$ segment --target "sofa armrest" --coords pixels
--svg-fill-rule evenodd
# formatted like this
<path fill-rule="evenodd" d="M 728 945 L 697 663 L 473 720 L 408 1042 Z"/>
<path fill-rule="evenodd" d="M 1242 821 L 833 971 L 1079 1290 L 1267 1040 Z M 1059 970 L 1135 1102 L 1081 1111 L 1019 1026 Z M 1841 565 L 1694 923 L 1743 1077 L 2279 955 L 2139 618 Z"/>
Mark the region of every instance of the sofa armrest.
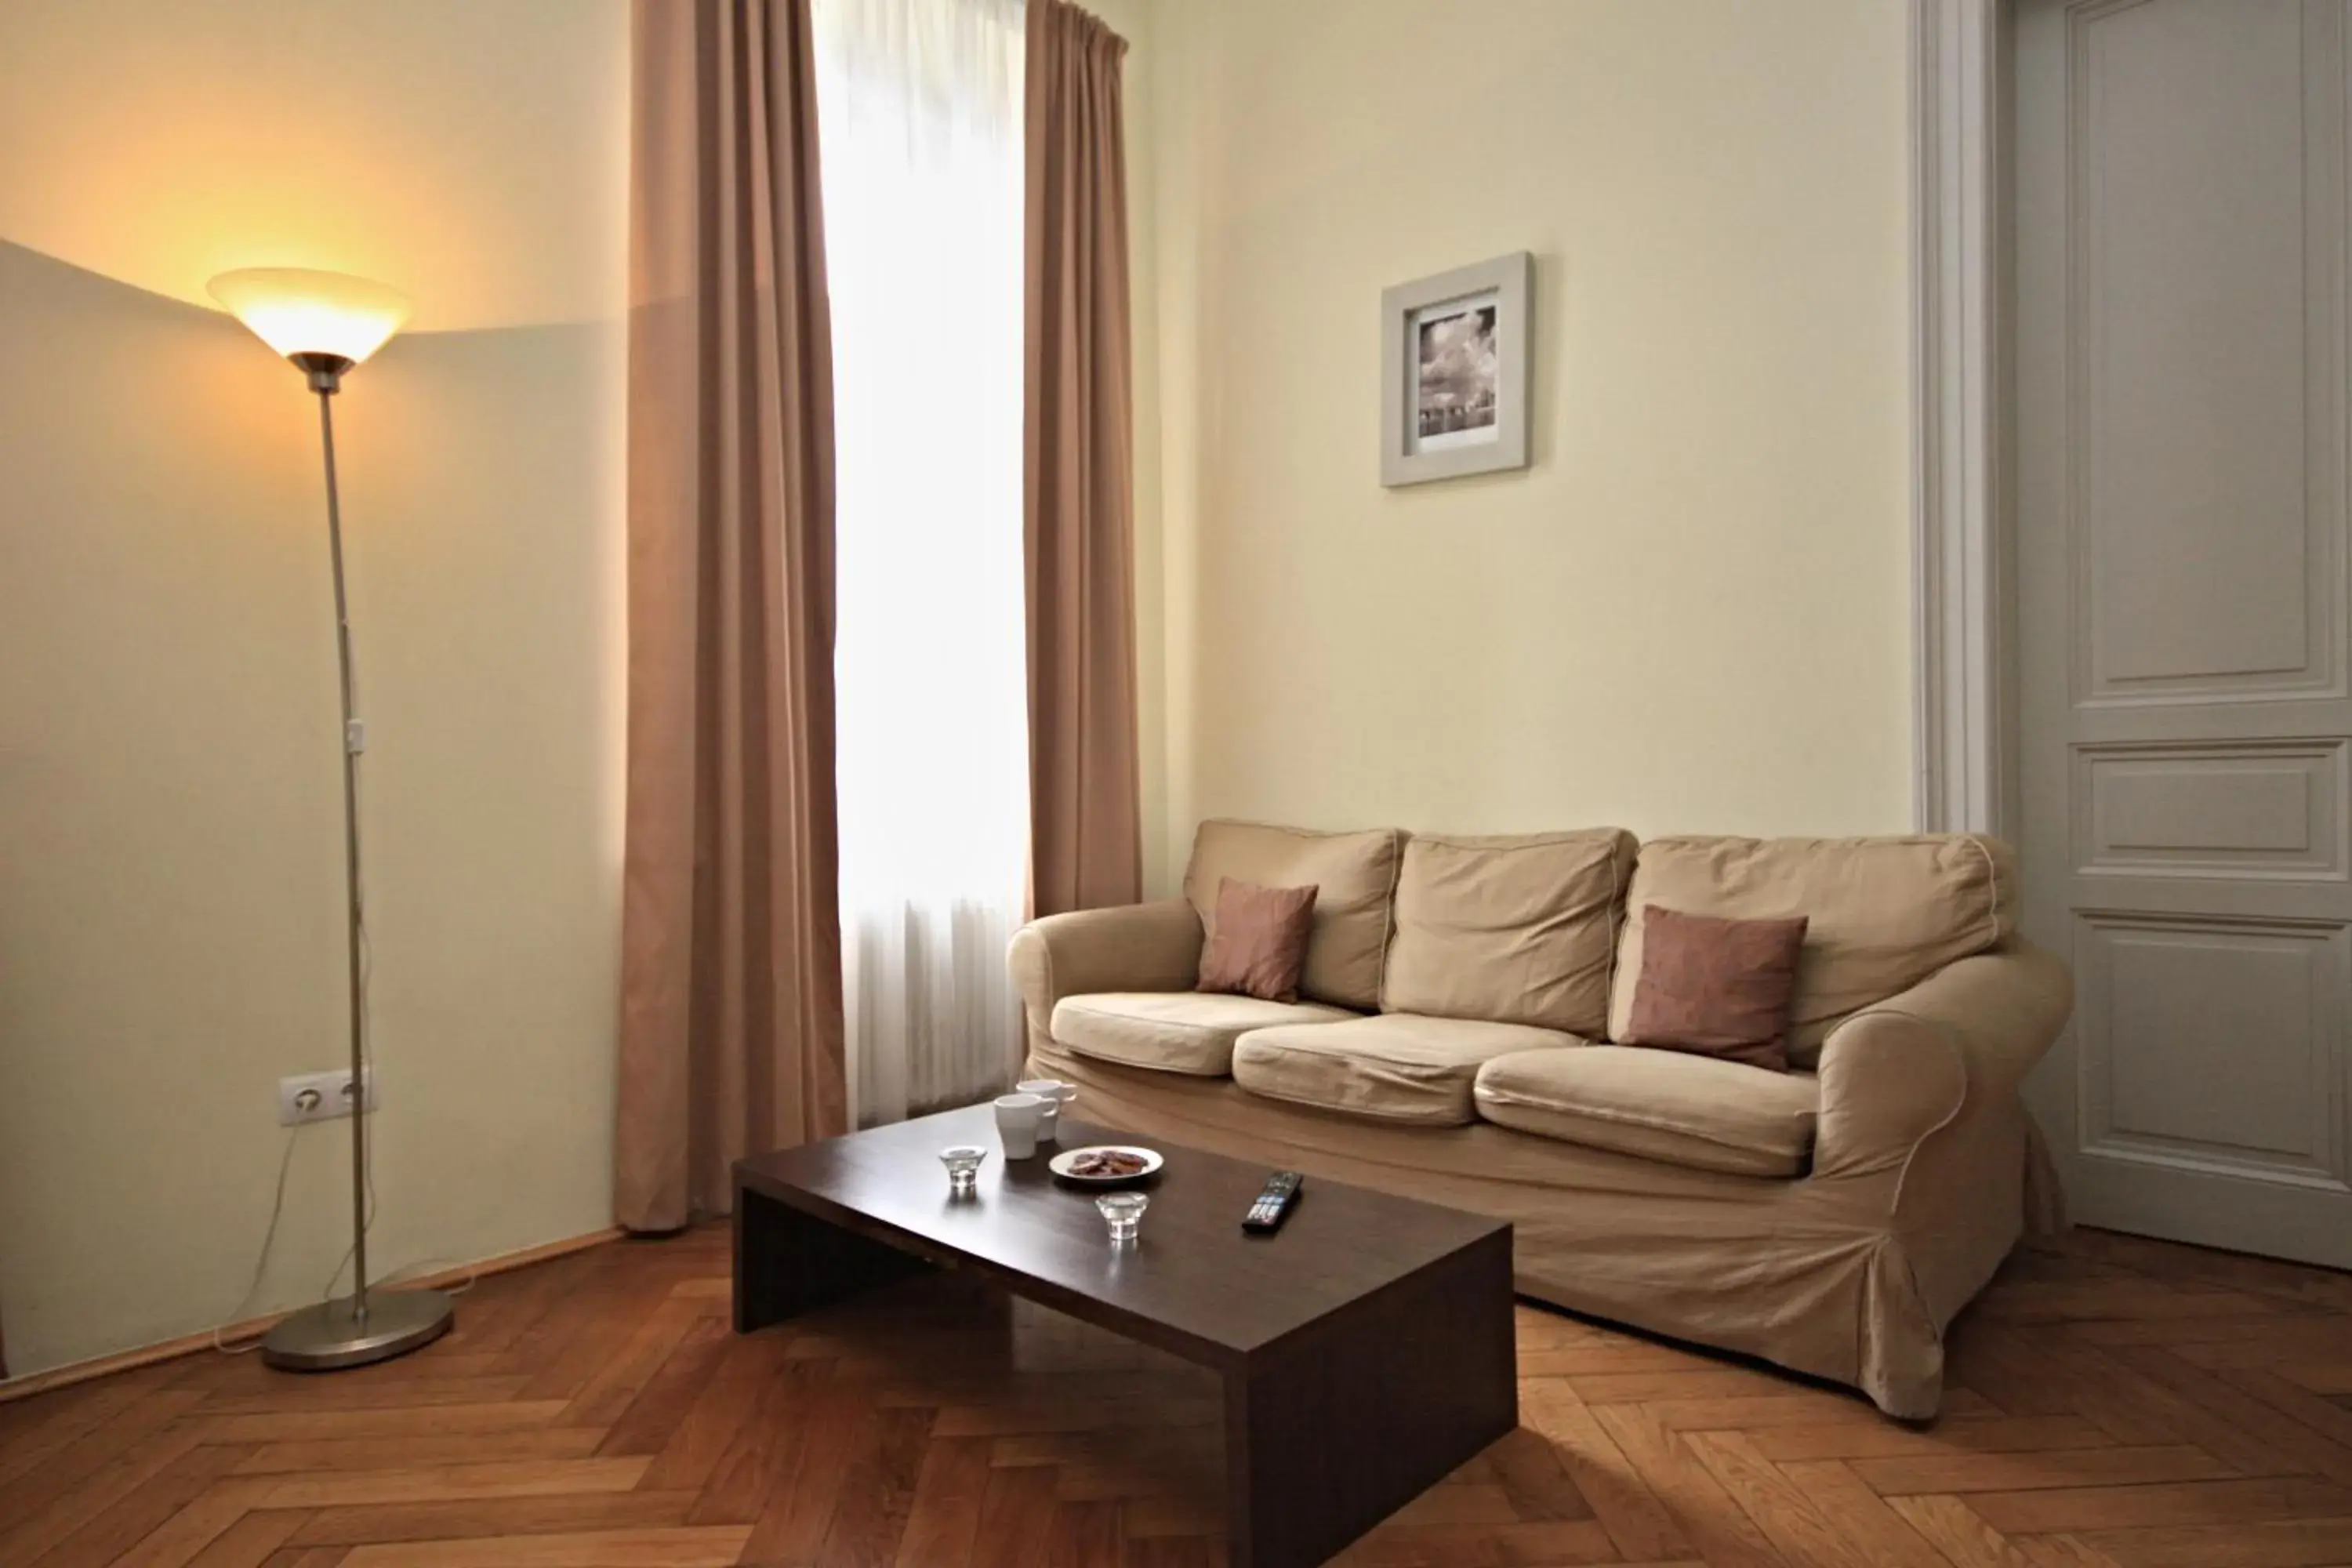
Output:
<path fill-rule="evenodd" d="M 1046 1032 L 1055 1005 L 1065 996 L 1108 991 L 1181 991 L 1194 987 L 1204 935 L 1200 919 L 1187 900 L 1175 899 L 1149 903 L 1073 911 L 1035 920 L 1015 933 L 1009 949 L 1008 964 L 1034 1031 Z"/>
<path fill-rule="evenodd" d="M 1998 949 L 1955 962 L 1911 989 L 1847 1017 L 1826 1038 L 1819 1066 L 1821 1105 L 1814 1168 L 1815 1176 L 1848 1177 L 1900 1168 L 1928 1136 L 1957 1120 L 1969 1102 L 2010 1097 L 2054 1041 L 2072 1010 L 2073 986 L 2069 969 L 2053 955 L 2020 940 Z"/>

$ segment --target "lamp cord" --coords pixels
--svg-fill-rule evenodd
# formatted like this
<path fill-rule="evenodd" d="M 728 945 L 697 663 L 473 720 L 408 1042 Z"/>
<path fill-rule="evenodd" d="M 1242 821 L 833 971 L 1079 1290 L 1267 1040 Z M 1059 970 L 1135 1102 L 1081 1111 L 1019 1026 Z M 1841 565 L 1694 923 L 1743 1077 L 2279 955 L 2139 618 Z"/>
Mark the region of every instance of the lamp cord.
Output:
<path fill-rule="evenodd" d="M 364 917 L 364 891 L 362 886 L 355 888 L 353 900 L 358 915 L 358 948 L 360 958 L 358 984 L 362 1072 L 353 1112 L 354 1116 L 366 1113 L 366 1088 L 372 1081 L 373 1058 L 372 1017 L 369 992 L 372 972 L 372 946 Z M 377 1194 L 373 1173 L 375 1138 L 369 1137 L 363 1150 L 365 1206 L 361 1235 L 372 1229 L 377 1208 Z M 331 1300 L 345 1269 L 350 1267 L 359 1247 L 356 1237 L 341 1257 L 322 1292 L 322 1299 Z M 356 665 L 353 661 L 353 685 L 357 685 Z"/>
<path fill-rule="evenodd" d="M 352 750 L 353 725 L 360 722 L 358 659 L 350 629 L 332 429 L 331 400 L 337 387 L 331 378 L 323 384 L 313 379 L 320 396 L 321 436 L 325 457 L 335 589 L 339 667 L 341 682 L 344 756 L 350 853 L 347 865 L 352 949 L 352 1025 L 359 1068 L 352 1113 L 356 1120 L 366 1117 L 373 1064 L 371 996 L 373 954 L 365 911 L 364 858 L 360 851 L 364 789 L 359 751 Z M 356 1179 L 362 1190 L 353 1237 L 324 1288 L 323 1298 L 331 1301 L 344 1271 L 362 1257 L 379 1206 L 373 1168 L 376 1141 L 360 1120 L 353 1130 L 360 1147 Z M 430 1267 L 431 1259 L 366 1281 L 363 1273 L 354 1280 L 355 1292 L 374 1284 L 392 1284 L 404 1273 Z M 479 1275 L 469 1274 L 465 1283 L 448 1293 L 456 1294 L 470 1289 Z"/>
<path fill-rule="evenodd" d="M 321 431 L 325 453 L 335 582 L 339 668 L 342 689 L 344 763 L 349 782 L 348 828 L 352 848 L 347 868 L 353 944 L 352 1022 L 359 1068 L 351 1113 L 356 1119 L 366 1115 L 373 1066 L 372 1018 L 369 992 L 373 960 L 365 917 L 363 863 L 356 849 L 360 833 L 362 784 L 351 725 L 357 720 L 358 663 L 351 640 L 344 586 L 330 398 L 334 388 L 313 382 L 320 396 Z M 213 1330 L 214 1349 L 228 1354 L 250 1353 L 260 1342 L 234 1348 L 224 1342 L 224 1330 L 241 1320 L 261 1289 L 281 1221 L 290 1166 L 300 1126 L 288 1129 L 265 1234 L 245 1296 L 225 1323 Z M 331 1300 L 345 1269 L 352 1267 L 372 1228 L 378 1205 L 373 1171 L 374 1139 L 355 1127 L 361 1153 L 358 1179 L 364 1194 L 353 1237 L 323 1289 L 323 1299 Z M 445 1260 L 433 1259 L 388 1273 L 373 1283 L 386 1284 Z M 477 1270 L 447 1293 L 457 1294 L 470 1289 L 479 1278 Z"/>
<path fill-rule="evenodd" d="M 259 1338 L 244 1346 L 231 1346 L 223 1340 L 224 1329 L 242 1320 L 260 1290 L 281 1220 L 290 1165 L 301 1125 L 288 1128 L 268 1220 L 247 1291 L 226 1322 L 213 1330 L 214 1349 L 228 1354 L 248 1354 L 261 1346 Z M 357 1022 L 362 1072 L 355 1089 L 352 1115 L 363 1115 L 366 1110 L 366 1087 L 373 1078 L 372 1015 L 369 1001 L 372 953 L 364 914 L 364 885 L 355 866 L 352 900 L 356 917 L 359 955 Z M 371 1228 L 377 1205 L 373 1173 L 374 1140 L 369 1138 L 364 1146 L 365 1215 L 362 1229 Z M 344 1251 L 322 1292 L 322 1299 L 331 1300 L 337 1284 L 357 1252 L 357 1237 Z M 354 698 L 358 688 L 357 658 L 347 646 L 343 651 Z M 353 767 L 354 809 L 352 833 L 359 832 L 356 806 L 360 783 Z"/>
<path fill-rule="evenodd" d="M 269 1217 L 264 1237 L 245 1294 L 224 1323 L 215 1327 L 212 1335 L 213 1349 L 226 1354 L 246 1354 L 258 1349 L 261 1342 L 257 1335 L 250 1343 L 241 1346 L 227 1345 L 223 1337 L 226 1328 L 241 1321 L 253 1303 L 261 1288 L 281 1218 L 289 1175 L 299 1126 L 287 1128 Z"/>

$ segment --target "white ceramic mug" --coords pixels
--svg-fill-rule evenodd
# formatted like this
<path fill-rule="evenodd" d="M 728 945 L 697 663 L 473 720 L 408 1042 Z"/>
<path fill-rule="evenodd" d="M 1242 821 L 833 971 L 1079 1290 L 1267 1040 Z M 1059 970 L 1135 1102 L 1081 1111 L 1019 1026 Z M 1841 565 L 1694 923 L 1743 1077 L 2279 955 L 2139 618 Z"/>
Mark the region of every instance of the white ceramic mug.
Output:
<path fill-rule="evenodd" d="M 1037 1094 L 1018 1092 L 997 1097 L 992 1105 L 1004 1155 L 1008 1159 L 1025 1159 L 1034 1155 L 1047 1101 Z"/>
<path fill-rule="evenodd" d="M 1060 1111 L 1076 1095 L 1076 1086 L 1061 1080 L 1041 1079 L 1022 1081 L 1016 1084 L 1015 1092 L 1037 1096 L 1044 1103 L 1043 1116 L 1038 1133 L 1040 1141 L 1058 1141 L 1058 1123 Z"/>

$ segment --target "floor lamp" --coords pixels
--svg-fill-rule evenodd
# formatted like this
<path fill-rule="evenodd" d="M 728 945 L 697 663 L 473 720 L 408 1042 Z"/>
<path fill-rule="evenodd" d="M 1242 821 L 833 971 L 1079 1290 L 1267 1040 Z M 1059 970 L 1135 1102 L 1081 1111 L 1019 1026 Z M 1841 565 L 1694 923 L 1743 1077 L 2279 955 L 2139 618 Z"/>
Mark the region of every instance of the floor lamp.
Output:
<path fill-rule="evenodd" d="M 350 624 L 346 599 L 331 409 L 342 376 L 375 352 L 404 324 L 411 308 L 405 297 L 386 286 L 333 273 L 291 268 L 251 268 L 212 279 L 207 290 L 257 336 L 307 374 L 309 386 L 318 396 L 325 466 L 327 513 L 341 680 L 351 1076 L 352 1164 L 354 1287 L 352 1294 L 294 1312 L 270 1330 L 260 1349 L 265 1363 L 290 1370 L 324 1371 L 383 1362 L 429 1343 L 452 1327 L 454 1306 L 447 1295 L 423 1289 L 370 1293 L 366 1247 L 367 1175 L 362 909 L 356 779 L 364 732 L 355 714 Z"/>

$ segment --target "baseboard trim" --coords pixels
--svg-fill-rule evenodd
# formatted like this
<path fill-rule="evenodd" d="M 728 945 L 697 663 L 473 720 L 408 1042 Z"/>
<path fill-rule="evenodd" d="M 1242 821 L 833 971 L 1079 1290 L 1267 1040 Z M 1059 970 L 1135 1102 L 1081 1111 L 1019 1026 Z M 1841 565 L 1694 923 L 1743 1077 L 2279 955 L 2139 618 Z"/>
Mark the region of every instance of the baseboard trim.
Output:
<path fill-rule="evenodd" d="M 109 1375 L 213 1349 L 216 1336 L 222 1344 L 242 1343 L 265 1334 L 289 1313 L 279 1312 L 207 1331 L 13 1378 L 0 1379 L 0 1405 Z M 510 1252 L 403 1281 L 393 1289 L 429 1289 L 496 1275 L 585 1250 L 623 1238 L 627 1233 L 614 1226 Z"/>

